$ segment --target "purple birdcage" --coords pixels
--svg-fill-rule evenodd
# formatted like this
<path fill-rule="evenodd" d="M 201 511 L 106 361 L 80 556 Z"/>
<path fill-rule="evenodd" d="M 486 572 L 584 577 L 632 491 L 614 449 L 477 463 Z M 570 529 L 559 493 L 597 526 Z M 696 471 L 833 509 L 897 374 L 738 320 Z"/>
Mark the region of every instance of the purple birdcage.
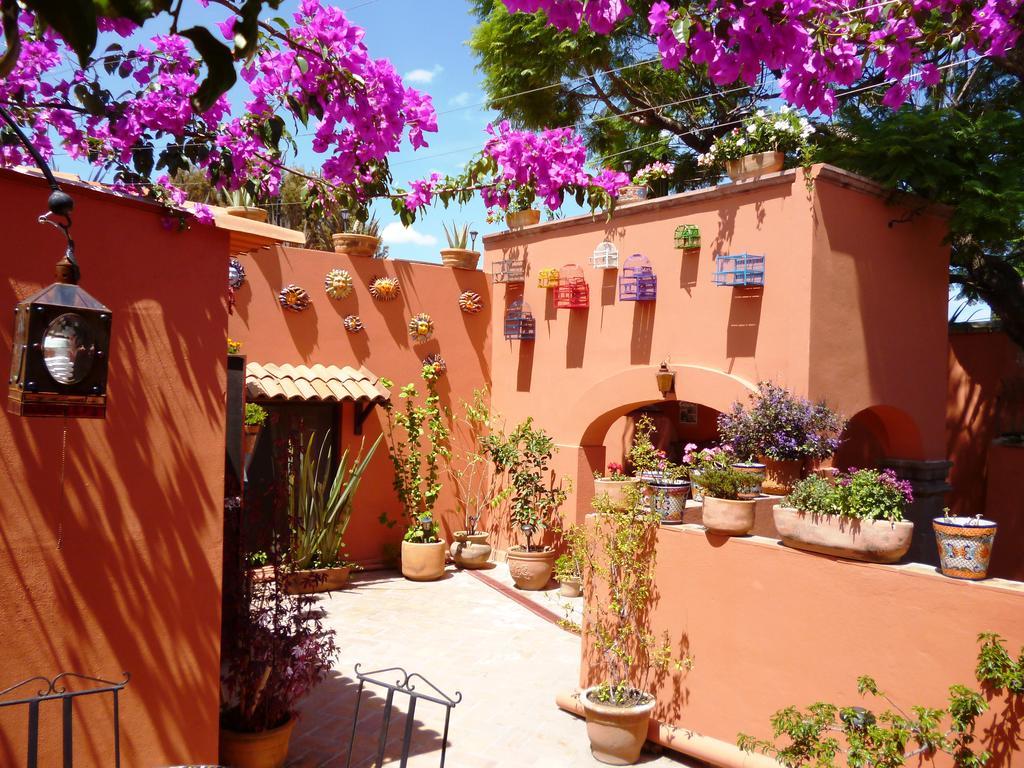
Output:
<path fill-rule="evenodd" d="M 509 340 L 534 340 L 536 335 L 536 322 L 529 305 L 521 299 L 517 299 L 510 304 L 506 310 L 504 321 L 504 339 Z"/>
<path fill-rule="evenodd" d="M 589 287 L 583 275 L 582 269 L 576 264 L 567 264 L 558 271 L 558 281 L 556 286 L 554 303 L 556 308 L 577 309 L 589 307 Z"/>
<path fill-rule="evenodd" d="M 657 279 L 649 260 L 646 256 L 638 253 L 627 258 L 623 264 L 619 278 L 619 301 L 655 301 L 657 293 Z"/>
<path fill-rule="evenodd" d="M 716 269 L 712 276 L 712 281 L 715 286 L 736 287 L 742 287 L 763 286 L 765 282 L 765 256 L 743 253 L 735 255 L 720 254 L 716 256 Z"/>

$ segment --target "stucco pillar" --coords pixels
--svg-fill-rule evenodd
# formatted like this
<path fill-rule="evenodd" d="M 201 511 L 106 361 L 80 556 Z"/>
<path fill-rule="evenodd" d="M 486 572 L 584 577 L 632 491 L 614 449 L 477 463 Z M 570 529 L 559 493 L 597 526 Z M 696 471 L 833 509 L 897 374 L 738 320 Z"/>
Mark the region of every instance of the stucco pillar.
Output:
<path fill-rule="evenodd" d="M 945 481 L 952 463 L 945 460 L 913 460 L 889 458 L 880 463 L 881 468 L 892 468 L 899 478 L 911 482 L 914 500 L 905 513 L 906 518 L 914 523 L 914 533 L 910 549 L 906 556 L 908 561 L 938 566 L 938 554 L 931 522 L 933 518 L 941 516 L 946 503 L 946 494 L 953 488 Z"/>

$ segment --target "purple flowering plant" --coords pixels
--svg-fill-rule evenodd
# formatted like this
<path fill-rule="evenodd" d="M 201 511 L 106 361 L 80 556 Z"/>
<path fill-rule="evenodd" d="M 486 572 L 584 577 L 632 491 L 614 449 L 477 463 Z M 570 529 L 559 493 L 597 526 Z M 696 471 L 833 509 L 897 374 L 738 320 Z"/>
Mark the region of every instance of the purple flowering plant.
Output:
<path fill-rule="evenodd" d="M 903 520 L 903 513 L 907 505 L 913 502 L 912 486 L 909 482 L 898 478 L 893 470 L 857 469 L 851 467 L 846 473 L 840 472 L 832 478 L 812 476 L 797 483 L 784 501 L 785 505 L 815 515 L 839 515 L 864 520 L 886 520 L 894 522 Z"/>
<path fill-rule="evenodd" d="M 833 455 L 840 444 L 840 435 L 846 425 L 846 420 L 822 402 L 814 403 L 804 397 L 797 397 L 784 388 L 771 382 L 760 382 L 757 393 L 750 396 L 750 406 L 746 407 L 740 402 L 734 403 L 730 411 L 719 415 L 718 420 L 719 435 L 723 442 L 730 444 L 735 455 L 742 458 L 765 457 L 773 460 L 822 459 Z"/>

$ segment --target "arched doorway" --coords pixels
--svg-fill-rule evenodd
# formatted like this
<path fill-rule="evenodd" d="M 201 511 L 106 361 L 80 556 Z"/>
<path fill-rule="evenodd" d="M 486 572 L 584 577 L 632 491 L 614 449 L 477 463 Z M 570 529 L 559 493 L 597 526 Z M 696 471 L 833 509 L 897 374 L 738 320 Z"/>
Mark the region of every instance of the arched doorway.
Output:
<path fill-rule="evenodd" d="M 833 460 L 833 465 L 844 470 L 850 467 L 877 467 L 885 458 L 924 459 L 920 431 L 913 419 L 905 412 L 892 406 L 877 405 L 860 410 L 851 417 L 842 436 L 842 443 Z"/>

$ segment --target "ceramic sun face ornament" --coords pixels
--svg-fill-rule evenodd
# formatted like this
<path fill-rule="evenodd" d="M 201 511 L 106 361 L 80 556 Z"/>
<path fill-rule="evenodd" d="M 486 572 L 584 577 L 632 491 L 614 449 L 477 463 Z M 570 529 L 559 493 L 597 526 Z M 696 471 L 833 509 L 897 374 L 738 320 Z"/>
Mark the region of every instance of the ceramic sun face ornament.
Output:
<path fill-rule="evenodd" d="M 307 292 L 299 286 L 291 283 L 279 292 L 279 302 L 283 308 L 290 311 L 299 312 L 306 310 L 310 305 L 311 301 Z"/>
<path fill-rule="evenodd" d="M 353 334 L 361 332 L 364 326 L 358 315 L 348 315 L 343 320 L 343 325 L 346 331 Z"/>
<path fill-rule="evenodd" d="M 421 343 L 427 341 L 433 336 L 434 324 L 431 317 L 425 313 L 419 313 L 412 318 L 408 325 L 409 333 L 414 343 Z"/>
<path fill-rule="evenodd" d="M 438 374 L 442 374 L 446 372 L 447 368 L 446 360 L 438 353 L 434 353 L 429 355 L 422 360 L 423 365 L 430 365 L 434 366 Z"/>
<path fill-rule="evenodd" d="M 478 293 L 471 291 L 464 291 L 459 298 L 459 304 L 460 308 L 464 313 L 473 314 L 480 312 L 483 308 L 482 299 Z"/>
<path fill-rule="evenodd" d="M 343 299 L 347 297 L 352 293 L 353 287 L 353 279 L 348 271 L 341 269 L 332 269 L 326 275 L 324 284 L 327 295 L 331 298 L 337 300 Z"/>
<path fill-rule="evenodd" d="M 246 278 L 246 272 L 241 262 L 236 258 L 232 257 L 229 261 L 228 284 L 231 289 L 237 290 L 242 286 Z"/>
<path fill-rule="evenodd" d="M 399 280 L 395 277 L 377 277 L 370 283 L 369 290 L 374 299 L 381 301 L 389 301 L 397 298 L 400 292 Z"/>

